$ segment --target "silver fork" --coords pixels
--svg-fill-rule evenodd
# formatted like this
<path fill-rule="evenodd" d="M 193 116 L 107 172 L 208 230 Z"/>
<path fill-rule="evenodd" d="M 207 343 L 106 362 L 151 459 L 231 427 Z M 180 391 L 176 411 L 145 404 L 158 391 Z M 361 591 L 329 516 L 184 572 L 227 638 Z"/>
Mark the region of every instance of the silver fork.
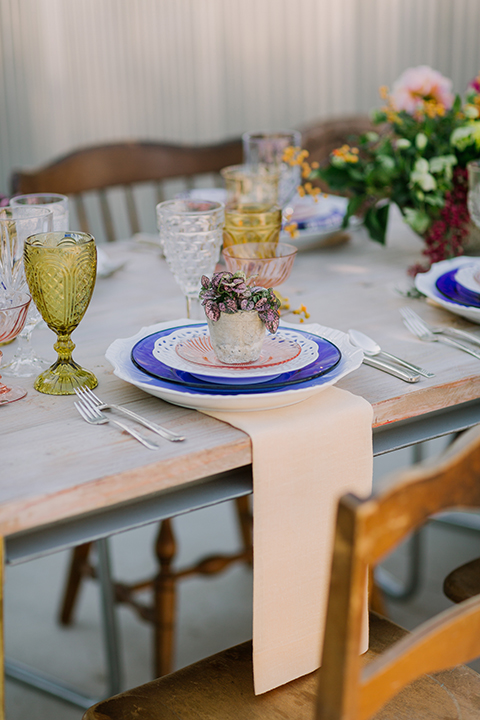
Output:
<path fill-rule="evenodd" d="M 431 332 L 435 334 L 444 334 L 463 339 L 480 346 L 480 338 L 471 333 L 456 328 L 445 326 L 447 327 L 439 327 L 431 326 L 414 311 L 411 308 L 405 307 L 400 311 L 404 317 L 409 317 L 413 320 L 416 320 Z"/>
<path fill-rule="evenodd" d="M 186 438 L 157 424 L 150 421 L 125 407 L 112 404 L 108 404 L 100 400 L 94 392 L 85 385 L 80 388 L 75 388 L 76 395 L 80 398 L 89 400 L 89 404 L 101 410 L 114 409 L 146 427 L 162 437 L 172 442 L 180 442 Z"/>
<path fill-rule="evenodd" d="M 428 342 L 439 342 L 461 350 L 480 360 L 480 355 L 470 348 L 457 341 L 445 336 L 435 334 L 418 318 L 416 319 L 411 317 L 403 312 L 404 308 L 400 309 L 405 326 L 415 335 L 421 340 Z"/>
<path fill-rule="evenodd" d="M 83 419 L 88 423 L 94 425 L 106 424 L 111 422 L 124 430 L 149 449 L 155 450 L 159 448 L 158 445 L 148 440 L 132 428 L 125 424 L 117 420 L 107 418 L 100 410 L 87 404 L 84 399 L 80 399 L 79 402 L 74 402 L 75 407 Z"/>

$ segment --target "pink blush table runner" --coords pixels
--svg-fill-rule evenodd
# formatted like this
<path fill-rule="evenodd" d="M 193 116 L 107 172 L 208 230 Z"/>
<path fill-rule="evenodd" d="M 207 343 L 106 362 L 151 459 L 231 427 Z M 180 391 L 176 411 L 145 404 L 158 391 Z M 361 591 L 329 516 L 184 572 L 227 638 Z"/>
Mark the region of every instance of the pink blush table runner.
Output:
<path fill-rule="evenodd" d="M 339 497 L 348 491 L 364 497 L 371 493 L 373 459 L 372 444 L 372 406 L 362 398 L 332 386 L 298 404 L 278 409 L 253 412 L 222 412 L 210 411 L 206 413 L 243 430 L 251 437 L 253 458 L 254 548 L 253 654 L 255 694 L 261 694 L 314 670 L 319 666 L 320 650 L 323 637 L 336 507 Z"/>

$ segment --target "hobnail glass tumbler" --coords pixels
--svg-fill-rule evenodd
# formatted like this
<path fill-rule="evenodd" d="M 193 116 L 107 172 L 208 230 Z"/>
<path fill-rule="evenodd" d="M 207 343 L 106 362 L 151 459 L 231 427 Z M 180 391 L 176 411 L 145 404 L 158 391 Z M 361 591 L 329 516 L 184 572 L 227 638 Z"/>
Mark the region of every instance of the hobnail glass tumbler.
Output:
<path fill-rule="evenodd" d="M 164 253 L 168 266 L 186 298 L 187 304 L 187 317 L 202 320 L 203 312 L 198 296 L 201 288 L 201 279 L 203 275 L 212 276 L 219 258 L 222 241 L 222 233 L 224 222 L 224 203 L 199 200 L 177 199 L 159 203 L 156 208 L 158 229 Z"/>
<path fill-rule="evenodd" d="M 244 162 L 254 168 L 260 164 L 266 166 L 275 168 L 280 172 L 278 203 L 282 208 L 293 198 L 301 181 L 301 168 L 297 166 L 291 166 L 283 161 L 283 155 L 286 148 L 290 146 L 295 147 L 301 147 L 301 132 L 294 130 L 284 130 L 273 132 L 247 132 L 242 135 Z"/>
<path fill-rule="evenodd" d="M 80 366 L 72 360 L 72 352 L 75 347 L 70 336 L 85 314 L 93 292 L 96 276 L 96 250 L 94 238 L 87 233 L 75 232 L 53 232 L 34 235 L 26 240 L 24 251 L 25 272 L 29 288 L 36 305 L 49 328 L 58 335 L 54 348 L 58 354 L 57 361 L 35 379 L 34 388 L 40 392 L 55 395 L 69 395 L 74 394 L 75 389 L 85 385 L 93 389 L 98 383 L 94 374 Z"/>

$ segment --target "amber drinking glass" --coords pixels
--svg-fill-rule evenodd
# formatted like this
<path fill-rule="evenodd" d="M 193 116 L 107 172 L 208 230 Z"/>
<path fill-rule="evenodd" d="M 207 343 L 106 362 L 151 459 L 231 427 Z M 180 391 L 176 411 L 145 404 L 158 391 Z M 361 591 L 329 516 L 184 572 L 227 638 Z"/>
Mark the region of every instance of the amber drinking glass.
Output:
<path fill-rule="evenodd" d="M 223 246 L 227 247 L 239 243 L 278 242 L 282 223 L 282 209 L 278 206 L 269 206 L 253 203 L 242 205 L 227 205 L 225 209 L 225 224 L 223 236 Z"/>
<path fill-rule="evenodd" d="M 253 277 L 255 285 L 268 288 L 274 288 L 283 283 L 290 275 L 297 251 L 295 246 L 284 243 L 243 243 L 224 248 L 223 253 L 227 269 L 231 272 L 243 271 L 248 278 Z"/>
<path fill-rule="evenodd" d="M 8 298 L 4 297 L 0 298 L 0 343 L 7 343 L 16 338 L 23 328 L 27 317 L 28 310 L 31 300 L 31 296 L 26 293 L 18 293 Z M 2 383 L 0 378 L 0 404 L 9 403 L 23 398 L 28 392 L 22 387 L 10 387 Z M 2 354 L 0 351 L 0 362 L 2 358 Z"/>
<path fill-rule="evenodd" d="M 94 288 L 96 276 L 96 250 L 94 238 L 87 233 L 75 232 L 54 232 L 34 235 L 26 240 L 24 250 L 24 259 L 26 278 L 33 298 L 45 322 L 58 335 L 54 348 L 58 354 L 57 360 L 52 366 L 37 377 L 33 387 L 40 392 L 55 395 L 74 395 L 74 389 L 85 385 L 92 389 L 96 387 L 98 382 L 94 374 L 75 363 L 72 358 L 72 352 L 75 347 L 70 336 L 82 319 L 88 307 Z"/>
<path fill-rule="evenodd" d="M 276 167 L 259 164 L 254 166 L 246 165 L 238 165 L 225 167 L 221 171 L 226 191 L 226 205 L 242 205 L 255 203 L 267 206 L 278 205 L 278 199 L 280 172 Z"/>

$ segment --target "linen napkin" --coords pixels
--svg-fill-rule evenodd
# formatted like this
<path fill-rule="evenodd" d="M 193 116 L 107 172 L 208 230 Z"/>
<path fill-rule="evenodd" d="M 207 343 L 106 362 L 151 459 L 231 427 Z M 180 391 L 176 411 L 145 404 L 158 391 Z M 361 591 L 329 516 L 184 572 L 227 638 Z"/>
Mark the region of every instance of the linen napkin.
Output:
<path fill-rule="evenodd" d="M 254 548 L 253 657 L 255 694 L 261 694 L 318 668 L 324 628 L 337 501 L 346 491 L 367 497 L 371 491 L 373 462 L 372 441 L 372 408 L 367 400 L 331 386 L 298 404 L 278 409 L 248 412 L 203 411 L 246 432 L 251 437 L 253 458 Z"/>

